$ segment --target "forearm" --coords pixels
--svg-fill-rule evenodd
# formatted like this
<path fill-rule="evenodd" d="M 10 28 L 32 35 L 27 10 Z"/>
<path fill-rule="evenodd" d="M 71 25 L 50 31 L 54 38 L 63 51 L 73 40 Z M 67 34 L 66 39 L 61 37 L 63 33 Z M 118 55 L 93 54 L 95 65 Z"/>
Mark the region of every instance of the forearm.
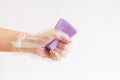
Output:
<path fill-rule="evenodd" d="M 20 33 L 20 32 L 12 30 L 1 28 L 0 29 L 0 41 L 16 41 L 18 36 Z"/>
<path fill-rule="evenodd" d="M 7 29 L 1 28 L 0 29 L 0 51 L 9 52 L 17 52 L 15 51 L 24 52 L 22 51 L 27 52 L 25 51 L 29 52 L 27 51 L 32 52 L 34 51 L 34 49 L 30 49 L 29 47 L 29 49 L 25 48 L 18 48 L 16 47 L 11 43 L 17 41 L 18 37 L 19 36 L 21 32 Z"/>
<path fill-rule="evenodd" d="M 20 33 L 17 31 L 10 30 L 8 29 L 0 28 L 0 51 L 8 51 L 6 52 L 11 51 L 12 51 L 14 47 L 13 48 L 12 41 L 16 41 L 18 36 L 19 36 Z"/>

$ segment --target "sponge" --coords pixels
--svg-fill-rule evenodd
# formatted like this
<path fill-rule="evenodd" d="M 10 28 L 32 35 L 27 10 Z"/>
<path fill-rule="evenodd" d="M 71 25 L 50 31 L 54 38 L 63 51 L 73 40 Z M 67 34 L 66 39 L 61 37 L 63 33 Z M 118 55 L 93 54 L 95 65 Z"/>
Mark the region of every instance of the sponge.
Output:
<path fill-rule="evenodd" d="M 77 32 L 77 30 L 70 24 L 64 19 L 61 18 L 58 22 L 55 27 L 55 29 L 59 30 L 65 33 L 70 37 L 73 37 Z M 46 47 L 50 50 L 54 50 L 56 47 L 59 41 L 58 39 L 55 39 L 48 44 L 47 45 Z"/>

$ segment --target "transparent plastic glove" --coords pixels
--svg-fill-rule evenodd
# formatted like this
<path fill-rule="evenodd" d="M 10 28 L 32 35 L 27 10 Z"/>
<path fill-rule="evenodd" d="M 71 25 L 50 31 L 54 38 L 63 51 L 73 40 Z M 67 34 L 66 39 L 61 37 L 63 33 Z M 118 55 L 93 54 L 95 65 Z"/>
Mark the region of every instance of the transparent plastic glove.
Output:
<path fill-rule="evenodd" d="M 34 54 L 42 57 L 51 59 L 56 60 L 58 60 L 65 55 L 67 50 L 68 50 L 68 47 L 71 42 L 70 38 L 64 33 L 55 29 L 52 29 L 45 31 L 41 33 L 33 34 L 21 34 L 19 38 L 17 39 L 19 40 L 15 42 L 18 43 L 14 45 L 17 47 L 16 50 L 17 51 L 30 52 Z M 55 39 L 58 39 L 59 41 L 59 42 L 56 49 L 54 50 L 50 50 L 46 48 L 47 43 L 48 44 L 53 40 Z"/>

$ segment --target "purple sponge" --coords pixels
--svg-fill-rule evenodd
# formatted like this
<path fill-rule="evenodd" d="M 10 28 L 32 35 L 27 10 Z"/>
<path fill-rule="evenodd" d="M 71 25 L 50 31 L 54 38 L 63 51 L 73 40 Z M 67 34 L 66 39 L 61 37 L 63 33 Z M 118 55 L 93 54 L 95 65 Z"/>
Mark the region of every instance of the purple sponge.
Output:
<path fill-rule="evenodd" d="M 77 32 L 66 20 L 62 19 L 60 19 L 55 27 L 55 29 L 57 29 L 65 33 L 70 37 L 73 37 Z M 47 46 L 48 49 L 53 50 L 56 48 L 57 44 L 59 41 L 58 39 L 54 39 L 54 40 L 50 42 Z"/>

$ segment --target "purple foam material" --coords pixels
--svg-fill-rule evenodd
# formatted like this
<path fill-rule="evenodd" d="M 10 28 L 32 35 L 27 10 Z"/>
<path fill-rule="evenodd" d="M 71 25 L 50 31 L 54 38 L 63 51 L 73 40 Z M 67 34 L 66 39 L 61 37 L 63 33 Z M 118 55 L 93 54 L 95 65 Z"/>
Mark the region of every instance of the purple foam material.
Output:
<path fill-rule="evenodd" d="M 51 50 L 55 49 L 59 41 L 58 39 L 54 39 L 54 40 L 50 42 L 47 46 L 47 48 Z"/>
<path fill-rule="evenodd" d="M 73 27 L 73 26 L 69 24 L 66 20 L 62 19 L 60 19 L 55 27 L 55 29 L 57 29 L 65 33 L 70 37 L 73 37 L 77 32 Z M 48 49 L 53 50 L 55 49 L 59 41 L 58 39 L 54 39 L 54 40 L 50 42 L 47 46 Z"/>

